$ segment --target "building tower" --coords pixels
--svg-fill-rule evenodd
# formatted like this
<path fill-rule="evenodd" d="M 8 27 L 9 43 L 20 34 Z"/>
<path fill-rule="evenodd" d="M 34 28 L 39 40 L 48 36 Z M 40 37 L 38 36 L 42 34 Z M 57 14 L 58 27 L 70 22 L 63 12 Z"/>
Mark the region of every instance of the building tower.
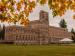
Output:
<path fill-rule="evenodd" d="M 40 12 L 40 16 L 39 14 L 40 18 L 39 16 L 41 22 L 45 24 L 49 25 L 49 17 L 48 12 L 46 12 L 42 10 Z"/>

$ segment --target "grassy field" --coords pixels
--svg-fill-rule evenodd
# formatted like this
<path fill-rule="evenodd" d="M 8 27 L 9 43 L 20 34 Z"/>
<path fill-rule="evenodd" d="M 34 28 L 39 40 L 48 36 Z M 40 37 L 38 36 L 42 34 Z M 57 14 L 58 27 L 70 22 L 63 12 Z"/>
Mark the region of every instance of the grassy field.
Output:
<path fill-rule="evenodd" d="M 56 45 L 46 46 L 47 45 L 43 46 L 45 45 L 41 46 L 42 45 L 38 46 L 40 45 L 32 46 L 34 45 L 30 46 L 23 46 L 9 45 L 0 45 L 0 56 L 75 56 L 75 46 L 60 46 Z"/>

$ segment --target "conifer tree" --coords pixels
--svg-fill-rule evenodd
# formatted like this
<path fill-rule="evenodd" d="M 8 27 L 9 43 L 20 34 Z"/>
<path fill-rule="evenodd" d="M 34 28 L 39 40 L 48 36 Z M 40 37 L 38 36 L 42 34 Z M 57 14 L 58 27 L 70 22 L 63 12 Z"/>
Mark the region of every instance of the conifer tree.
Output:
<path fill-rule="evenodd" d="M 71 31 L 72 35 L 72 39 L 75 43 L 75 32 L 73 28 L 72 29 Z"/>
<path fill-rule="evenodd" d="M 67 24 L 65 20 L 63 19 L 62 19 L 59 24 L 61 28 L 67 28 Z"/>

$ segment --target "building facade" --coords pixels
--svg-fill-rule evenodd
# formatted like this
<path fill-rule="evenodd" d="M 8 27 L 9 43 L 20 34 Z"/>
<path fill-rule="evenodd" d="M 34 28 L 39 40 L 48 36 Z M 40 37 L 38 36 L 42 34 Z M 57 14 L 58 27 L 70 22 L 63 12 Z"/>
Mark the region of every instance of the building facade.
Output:
<path fill-rule="evenodd" d="M 34 44 L 46 44 L 55 43 L 59 43 L 59 39 L 60 40 L 64 38 L 71 38 L 71 34 L 66 30 L 68 29 L 61 28 L 50 26 L 49 25 L 49 17 L 47 12 L 41 10 L 40 13 L 39 17 L 40 15 L 39 20 L 30 21 L 29 25 L 27 27 L 14 25 L 13 26 L 9 26 L 5 27 L 5 36 L 4 40 L 10 42 L 12 42 L 16 44 L 23 44 L 27 45 Z"/>

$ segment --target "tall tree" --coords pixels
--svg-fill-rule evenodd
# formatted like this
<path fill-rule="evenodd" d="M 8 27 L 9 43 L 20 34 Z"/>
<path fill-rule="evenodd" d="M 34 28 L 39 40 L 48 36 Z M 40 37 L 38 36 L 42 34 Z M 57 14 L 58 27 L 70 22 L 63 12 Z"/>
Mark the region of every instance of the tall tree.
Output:
<path fill-rule="evenodd" d="M 67 28 L 67 24 L 65 20 L 63 19 L 62 19 L 59 24 L 61 28 Z"/>
<path fill-rule="evenodd" d="M 74 35 L 75 32 L 73 28 L 71 29 L 71 33 L 73 33 Z"/>
<path fill-rule="evenodd" d="M 72 39 L 75 43 L 75 32 L 73 28 L 72 29 L 71 31 L 72 35 Z"/>

